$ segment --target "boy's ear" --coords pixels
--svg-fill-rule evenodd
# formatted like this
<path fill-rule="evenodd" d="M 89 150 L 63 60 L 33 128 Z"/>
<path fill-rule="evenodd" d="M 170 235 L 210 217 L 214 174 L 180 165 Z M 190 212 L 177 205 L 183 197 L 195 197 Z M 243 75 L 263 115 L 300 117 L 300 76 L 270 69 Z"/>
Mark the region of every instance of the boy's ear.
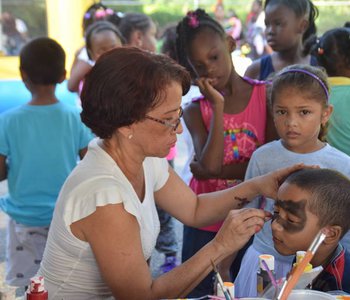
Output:
<path fill-rule="evenodd" d="M 325 244 L 337 244 L 339 241 L 343 232 L 341 226 L 335 225 L 331 225 L 326 227 L 327 231 L 327 235 L 324 241 Z"/>
<path fill-rule="evenodd" d="M 332 114 L 334 106 L 330 104 L 328 104 L 326 108 L 323 109 L 321 121 L 322 125 L 325 126 L 329 119 Z"/>
<path fill-rule="evenodd" d="M 230 35 L 226 35 L 226 40 L 228 47 L 229 52 L 232 53 L 236 48 L 236 42 L 234 38 Z"/>
<path fill-rule="evenodd" d="M 62 83 L 66 78 L 66 73 L 67 73 L 65 69 L 64 71 L 58 82 L 58 83 Z"/>

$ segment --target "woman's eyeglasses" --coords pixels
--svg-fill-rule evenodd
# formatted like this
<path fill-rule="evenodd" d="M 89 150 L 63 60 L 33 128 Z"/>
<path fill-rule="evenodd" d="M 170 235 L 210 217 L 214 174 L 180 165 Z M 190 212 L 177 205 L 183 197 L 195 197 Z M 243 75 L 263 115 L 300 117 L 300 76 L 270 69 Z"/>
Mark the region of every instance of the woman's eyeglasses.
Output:
<path fill-rule="evenodd" d="M 176 131 L 178 127 L 179 126 L 181 121 L 181 117 L 183 116 L 183 110 L 181 106 L 179 109 L 179 117 L 180 118 L 176 119 L 175 123 L 173 123 L 163 120 L 151 117 L 151 116 L 146 115 L 145 118 L 146 118 L 153 121 L 157 122 L 163 125 L 173 129 L 173 131 Z"/>

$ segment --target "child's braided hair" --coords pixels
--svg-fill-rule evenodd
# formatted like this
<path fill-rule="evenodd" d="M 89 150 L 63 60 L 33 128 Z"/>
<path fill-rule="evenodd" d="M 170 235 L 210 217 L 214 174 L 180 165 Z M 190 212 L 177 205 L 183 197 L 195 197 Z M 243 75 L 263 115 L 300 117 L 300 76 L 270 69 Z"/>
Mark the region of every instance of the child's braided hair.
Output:
<path fill-rule="evenodd" d="M 191 74 L 192 78 L 196 77 L 195 71 L 191 66 L 189 62 L 188 57 L 189 48 L 192 42 L 196 35 L 204 29 L 208 28 L 212 30 L 224 38 L 226 35 L 225 31 L 221 25 L 215 20 L 211 17 L 202 9 L 198 9 L 194 11 L 189 11 L 185 17 L 178 23 L 176 30 L 177 35 L 176 40 L 176 47 L 178 62 L 185 67 Z"/>

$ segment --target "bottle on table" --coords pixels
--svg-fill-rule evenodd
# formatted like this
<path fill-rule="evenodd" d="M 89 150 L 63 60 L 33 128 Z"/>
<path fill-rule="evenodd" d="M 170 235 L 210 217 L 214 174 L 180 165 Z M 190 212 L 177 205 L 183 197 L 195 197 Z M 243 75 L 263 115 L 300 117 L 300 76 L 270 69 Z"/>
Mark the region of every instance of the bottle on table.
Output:
<path fill-rule="evenodd" d="M 275 276 L 274 269 L 275 269 L 275 265 L 274 256 L 272 255 L 263 254 L 259 256 L 259 269 L 257 273 L 257 291 L 259 296 L 261 296 L 266 288 L 271 282 L 271 280 L 269 276 L 268 271 L 263 263 L 263 261 L 264 261 L 271 272 L 273 276 Z"/>
<path fill-rule="evenodd" d="M 48 300 L 48 292 L 49 291 L 45 290 L 44 283 L 44 277 L 42 276 L 34 276 L 36 277 L 32 277 L 30 281 L 30 284 L 26 292 L 26 300 Z"/>

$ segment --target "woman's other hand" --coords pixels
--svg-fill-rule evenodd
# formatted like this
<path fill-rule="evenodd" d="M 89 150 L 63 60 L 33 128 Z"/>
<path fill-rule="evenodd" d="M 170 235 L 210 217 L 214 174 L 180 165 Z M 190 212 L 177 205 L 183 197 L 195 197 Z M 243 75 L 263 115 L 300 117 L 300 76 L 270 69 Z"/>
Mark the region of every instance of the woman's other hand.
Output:
<path fill-rule="evenodd" d="M 279 187 L 283 182 L 288 175 L 298 170 L 305 168 L 318 168 L 318 166 L 307 166 L 302 163 L 288 167 L 279 169 L 275 171 L 267 173 L 266 175 L 259 176 L 252 179 L 256 186 L 258 194 L 263 195 L 269 198 L 276 199 Z"/>

